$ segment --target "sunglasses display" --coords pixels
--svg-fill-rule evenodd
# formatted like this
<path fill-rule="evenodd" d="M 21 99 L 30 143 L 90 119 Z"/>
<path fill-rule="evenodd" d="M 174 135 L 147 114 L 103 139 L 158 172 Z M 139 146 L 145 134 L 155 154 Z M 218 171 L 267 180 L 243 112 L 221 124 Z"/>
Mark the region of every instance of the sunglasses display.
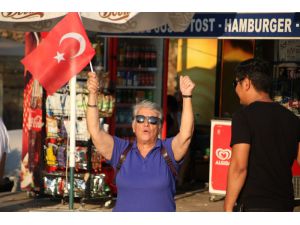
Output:
<path fill-rule="evenodd" d="M 161 119 L 157 117 L 153 116 L 146 116 L 142 115 L 139 115 L 135 116 L 135 119 L 137 123 L 144 123 L 147 118 L 148 123 L 153 124 L 151 125 L 156 125 L 160 123 L 161 121 Z"/>

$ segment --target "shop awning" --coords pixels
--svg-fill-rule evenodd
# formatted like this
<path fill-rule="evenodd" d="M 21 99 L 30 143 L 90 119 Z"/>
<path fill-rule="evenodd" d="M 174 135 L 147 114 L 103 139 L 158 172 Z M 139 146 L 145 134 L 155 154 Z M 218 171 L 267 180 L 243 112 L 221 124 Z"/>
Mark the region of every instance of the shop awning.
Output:
<path fill-rule="evenodd" d="M 111 33 L 139 32 L 159 27 L 167 24 L 174 31 L 180 32 L 186 30 L 194 14 L 189 12 L 86 12 L 80 13 L 84 25 L 86 29 L 91 31 Z M 0 12 L 0 29 L 6 29 L 18 31 L 48 31 L 67 13 L 37 12 Z"/>
<path fill-rule="evenodd" d="M 167 23 L 161 26 L 153 29 L 149 29 L 143 32 L 125 33 L 120 34 L 106 33 L 101 33 L 101 35 L 114 36 L 121 36 L 160 37 L 207 38 L 232 39 L 268 39 L 289 38 L 296 39 L 300 38 L 300 13 L 195 13 L 195 14 L 186 30 L 183 32 L 178 32 L 174 30 Z"/>

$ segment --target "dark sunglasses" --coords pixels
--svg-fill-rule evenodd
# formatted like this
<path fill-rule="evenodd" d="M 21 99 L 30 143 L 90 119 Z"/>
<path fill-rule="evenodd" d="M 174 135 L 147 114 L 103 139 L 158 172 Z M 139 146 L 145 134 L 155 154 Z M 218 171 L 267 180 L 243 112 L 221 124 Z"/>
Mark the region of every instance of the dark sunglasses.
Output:
<path fill-rule="evenodd" d="M 237 78 L 234 80 L 233 80 L 232 84 L 234 88 L 235 89 L 238 83 L 245 79 L 245 77 L 238 79 Z"/>
<path fill-rule="evenodd" d="M 156 125 L 160 123 L 161 121 L 161 119 L 157 117 L 153 116 L 152 116 L 137 115 L 136 114 L 135 119 L 137 122 L 138 123 L 144 123 L 146 118 L 148 122 L 149 123 L 153 125 Z"/>

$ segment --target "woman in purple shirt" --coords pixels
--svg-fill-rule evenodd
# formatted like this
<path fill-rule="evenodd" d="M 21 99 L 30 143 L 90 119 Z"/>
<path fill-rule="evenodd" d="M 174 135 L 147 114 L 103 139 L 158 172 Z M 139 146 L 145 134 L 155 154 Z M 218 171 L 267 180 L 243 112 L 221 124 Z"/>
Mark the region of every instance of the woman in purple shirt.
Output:
<path fill-rule="evenodd" d="M 194 128 L 194 119 L 192 107 L 192 92 L 195 85 L 188 76 L 180 76 L 180 88 L 183 98 L 183 105 L 180 131 L 176 136 L 162 140 L 158 138 L 161 131 L 162 117 L 161 109 L 154 103 L 147 101 L 143 101 L 134 106 L 132 128 L 136 138 L 129 151 L 116 177 L 116 183 L 118 190 L 117 200 L 116 205 L 113 211 L 123 212 L 128 211 L 135 212 L 139 211 L 150 212 L 176 211 L 176 207 L 174 197 L 176 191 L 175 186 L 175 178 L 160 150 L 164 148 L 171 160 L 177 172 L 179 168 L 179 163 L 184 157 L 188 150 Z M 103 131 L 99 126 L 99 117 L 97 105 L 97 97 L 99 82 L 95 73 L 89 72 L 88 77 L 87 85 L 89 93 L 87 115 L 87 122 L 88 128 L 97 151 L 115 168 L 116 168 L 122 153 L 126 150 L 129 145 L 129 141 L 114 137 Z"/>

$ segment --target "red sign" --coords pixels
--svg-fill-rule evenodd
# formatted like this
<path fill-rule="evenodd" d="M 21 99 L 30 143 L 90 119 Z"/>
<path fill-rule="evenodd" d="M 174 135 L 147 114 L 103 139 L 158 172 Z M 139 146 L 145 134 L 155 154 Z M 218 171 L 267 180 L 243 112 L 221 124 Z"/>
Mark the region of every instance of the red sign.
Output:
<path fill-rule="evenodd" d="M 221 194 L 226 194 L 227 176 L 228 168 L 230 163 L 231 155 L 231 149 L 230 145 L 231 135 L 231 121 L 225 120 L 211 120 L 211 134 L 210 167 L 209 190 L 210 193 Z"/>
<path fill-rule="evenodd" d="M 42 118 L 42 109 L 31 109 L 30 114 L 29 120 L 28 123 L 29 123 L 28 126 L 30 128 L 33 130 L 38 132 L 41 131 L 43 125 Z"/>
<path fill-rule="evenodd" d="M 300 167 L 295 159 L 292 169 L 292 175 L 295 176 L 300 176 Z"/>

